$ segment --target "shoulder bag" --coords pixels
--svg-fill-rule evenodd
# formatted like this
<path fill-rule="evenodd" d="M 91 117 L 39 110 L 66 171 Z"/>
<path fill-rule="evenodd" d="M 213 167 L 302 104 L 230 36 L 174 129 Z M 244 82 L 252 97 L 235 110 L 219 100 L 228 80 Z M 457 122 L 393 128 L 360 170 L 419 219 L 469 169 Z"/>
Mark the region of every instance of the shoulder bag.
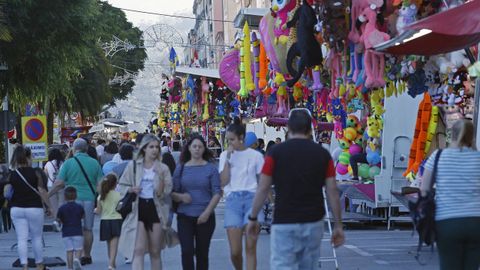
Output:
<path fill-rule="evenodd" d="M 116 207 L 116 211 L 122 216 L 122 219 L 125 219 L 132 211 L 132 205 L 133 203 L 136 199 L 136 193 L 131 192 L 127 192 L 123 198 L 119 201 Z M 133 160 L 133 170 L 134 174 L 133 177 L 134 185 L 132 186 L 136 186 L 136 162 L 137 161 Z"/>
<path fill-rule="evenodd" d="M 94 203 L 95 209 L 97 206 L 97 193 L 93 187 L 91 182 L 84 168 L 77 157 L 73 157 L 79 165 L 80 168 L 88 184 L 90 189 L 93 194 L 94 198 Z"/>
<path fill-rule="evenodd" d="M 436 239 L 435 226 L 435 191 L 433 187 L 436 181 L 438 163 L 442 150 L 443 149 L 439 149 L 436 154 L 429 189 L 427 192 L 426 196 L 422 196 L 420 191 L 418 194 L 418 200 L 415 202 L 410 202 L 409 207 L 411 214 L 415 230 L 417 231 L 419 236 L 419 240 L 417 249 L 417 253 L 415 257 L 418 261 L 422 245 L 431 246 L 432 250 Z"/>
<path fill-rule="evenodd" d="M 178 193 L 181 193 L 182 191 L 182 184 L 181 184 L 184 168 L 185 164 L 182 164 L 181 166 L 179 178 L 179 189 Z M 175 200 L 172 200 L 172 211 L 175 213 L 177 213 L 180 202 L 176 202 Z"/>

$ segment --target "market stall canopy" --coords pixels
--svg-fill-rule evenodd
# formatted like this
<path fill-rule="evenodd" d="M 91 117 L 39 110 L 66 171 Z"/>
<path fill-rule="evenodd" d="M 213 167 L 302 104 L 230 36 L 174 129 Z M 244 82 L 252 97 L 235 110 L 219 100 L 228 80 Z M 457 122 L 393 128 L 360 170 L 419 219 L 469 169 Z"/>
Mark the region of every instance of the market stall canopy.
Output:
<path fill-rule="evenodd" d="M 265 8 L 242 8 L 236 16 L 234 20 L 234 24 L 235 28 L 242 29 L 244 25 L 245 21 L 247 21 L 250 28 L 255 30 L 259 28 L 260 21 L 263 17 L 263 16 L 269 12 L 269 9 Z"/>
<path fill-rule="evenodd" d="M 388 41 L 375 46 L 375 50 L 387 53 L 399 55 L 434 55 L 464 49 L 480 42 L 480 0 L 473 0 L 457 7 L 438 13 L 414 23 L 406 27 L 406 31 L 400 35 Z"/>
<path fill-rule="evenodd" d="M 198 68 L 183 66 L 177 66 L 175 70 L 175 74 L 178 75 L 191 75 L 202 76 L 211 78 L 215 78 L 219 79 L 220 77 L 218 69 Z"/>

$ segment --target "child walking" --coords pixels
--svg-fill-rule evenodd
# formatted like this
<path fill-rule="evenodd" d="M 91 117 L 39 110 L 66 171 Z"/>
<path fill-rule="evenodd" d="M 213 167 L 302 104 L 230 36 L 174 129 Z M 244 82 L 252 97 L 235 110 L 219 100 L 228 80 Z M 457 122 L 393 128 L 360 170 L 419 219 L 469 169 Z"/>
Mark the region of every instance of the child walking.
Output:
<path fill-rule="evenodd" d="M 67 265 L 68 269 L 82 270 L 81 269 L 80 259 L 83 248 L 83 241 L 82 220 L 84 217 L 84 211 L 83 207 L 75 202 L 77 195 L 77 190 L 73 187 L 70 186 L 64 189 L 64 195 L 66 203 L 60 207 L 57 213 L 57 220 L 62 226 L 62 235 L 66 251 L 67 251 Z"/>
<path fill-rule="evenodd" d="M 121 231 L 122 223 L 122 216 L 116 211 L 116 207 L 121 197 L 119 192 L 115 191 L 115 188 L 117 184 L 117 178 L 115 174 L 106 175 L 101 184 L 101 191 L 95 212 L 101 215 L 100 230 L 100 241 L 107 241 L 107 247 L 109 259 L 109 270 L 114 270 L 116 267 L 116 259 L 118 247 L 118 242 Z"/>

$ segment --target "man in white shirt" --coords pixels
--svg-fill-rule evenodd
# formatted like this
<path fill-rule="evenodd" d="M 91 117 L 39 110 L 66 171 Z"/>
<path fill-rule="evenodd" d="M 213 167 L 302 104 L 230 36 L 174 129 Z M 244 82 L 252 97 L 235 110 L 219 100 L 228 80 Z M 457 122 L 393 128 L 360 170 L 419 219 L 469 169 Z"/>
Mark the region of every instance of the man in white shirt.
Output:
<path fill-rule="evenodd" d="M 98 139 L 97 142 L 96 150 L 98 158 L 99 157 L 100 158 L 104 153 L 105 144 L 106 144 L 105 140 L 101 139 Z"/>

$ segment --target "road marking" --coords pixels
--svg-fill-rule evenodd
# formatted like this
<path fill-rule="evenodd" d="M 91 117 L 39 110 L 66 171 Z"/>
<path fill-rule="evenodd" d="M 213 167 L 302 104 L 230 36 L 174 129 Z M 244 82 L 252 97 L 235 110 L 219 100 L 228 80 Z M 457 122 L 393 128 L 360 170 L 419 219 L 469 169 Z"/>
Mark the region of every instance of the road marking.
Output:
<path fill-rule="evenodd" d="M 227 239 L 220 238 L 218 239 L 211 239 L 211 241 L 224 241 Z"/>
<path fill-rule="evenodd" d="M 365 251 L 364 251 L 353 245 L 345 245 L 343 246 L 349 249 L 362 256 L 366 257 L 373 256 L 373 255 Z"/>
<path fill-rule="evenodd" d="M 389 263 L 389 262 L 381 260 L 375 260 L 375 263 L 382 265 L 388 265 Z"/>

